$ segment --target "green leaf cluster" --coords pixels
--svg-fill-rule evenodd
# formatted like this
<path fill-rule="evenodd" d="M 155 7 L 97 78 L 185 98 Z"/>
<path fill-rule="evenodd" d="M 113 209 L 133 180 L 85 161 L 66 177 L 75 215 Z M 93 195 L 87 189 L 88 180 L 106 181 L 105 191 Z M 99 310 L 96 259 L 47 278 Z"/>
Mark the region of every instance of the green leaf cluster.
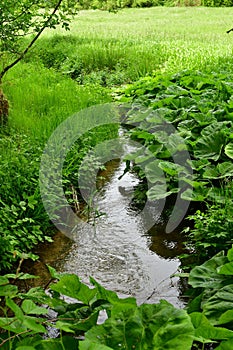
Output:
<path fill-rule="evenodd" d="M 215 74 L 211 76 L 199 72 L 186 71 L 170 76 L 159 75 L 155 77 L 146 77 L 124 89 L 121 101 L 130 102 L 132 106 L 125 119 L 131 127 L 129 133 L 131 138 L 143 145 L 142 149 L 126 158 L 132 162 L 132 167 L 137 171 L 140 167 L 139 175 L 144 180 L 148 180 L 151 186 L 147 194 L 149 199 L 161 199 L 179 191 L 182 199 L 192 201 L 202 201 L 213 197 L 214 190 L 219 188 L 233 177 L 232 153 L 233 125 L 232 103 L 233 83 L 222 74 Z M 146 155 L 145 146 L 147 150 Z"/>

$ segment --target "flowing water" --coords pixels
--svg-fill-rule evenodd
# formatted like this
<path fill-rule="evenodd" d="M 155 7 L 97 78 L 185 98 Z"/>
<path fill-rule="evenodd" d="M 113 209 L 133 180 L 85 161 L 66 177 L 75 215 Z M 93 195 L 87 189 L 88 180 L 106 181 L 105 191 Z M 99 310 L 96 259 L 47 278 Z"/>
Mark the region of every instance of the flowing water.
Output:
<path fill-rule="evenodd" d="M 77 274 L 85 283 L 89 284 L 89 276 L 93 277 L 106 288 L 116 291 L 121 296 L 133 296 L 137 298 L 138 303 L 146 302 L 155 303 L 161 299 L 165 299 L 177 307 L 183 307 L 182 286 L 179 278 L 170 276 L 179 271 L 180 262 L 177 256 L 184 252 L 183 238 L 179 231 L 165 234 L 165 226 L 161 219 L 161 215 L 156 215 L 156 209 L 153 205 L 155 225 L 146 233 L 142 216 L 138 215 L 139 210 L 132 205 L 133 192 L 139 181 L 135 174 L 127 173 L 120 179 L 125 170 L 125 164 L 123 160 L 109 162 L 106 170 L 103 174 L 105 181 L 95 198 L 94 204 L 98 209 L 98 213 L 102 214 L 92 220 L 92 225 L 81 225 L 76 228 L 74 243 L 59 232 L 55 237 L 54 244 L 48 244 L 38 248 L 38 252 L 42 261 L 56 267 L 57 271 Z M 40 262 L 36 271 L 34 267 L 34 274 L 43 269 Z"/>
<path fill-rule="evenodd" d="M 105 287 L 115 291 L 124 296 L 128 295 L 135 296 L 139 303 L 146 302 L 156 302 L 162 298 L 167 300 L 173 304 L 181 307 L 183 303 L 179 296 L 181 291 L 178 277 L 169 277 L 178 271 L 180 263 L 177 255 L 183 252 L 182 236 L 178 231 L 168 234 L 164 233 L 164 228 L 160 221 L 148 233 L 144 232 L 144 225 L 137 209 L 132 206 L 133 189 L 139 182 L 135 175 L 128 173 L 119 181 L 125 167 L 124 162 L 112 162 L 108 167 L 108 180 L 94 201 L 102 215 L 94 221 L 92 228 L 83 226 L 77 228 L 75 241 L 69 250 L 68 254 L 56 266 L 59 271 L 64 272 L 74 273 L 81 277 L 83 282 L 89 283 L 89 276 L 93 277 Z"/>

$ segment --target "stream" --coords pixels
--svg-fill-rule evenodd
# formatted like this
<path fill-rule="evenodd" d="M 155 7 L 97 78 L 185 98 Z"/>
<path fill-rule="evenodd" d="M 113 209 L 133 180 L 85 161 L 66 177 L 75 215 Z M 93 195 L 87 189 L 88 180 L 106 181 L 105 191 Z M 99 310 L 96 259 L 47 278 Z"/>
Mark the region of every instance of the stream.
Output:
<path fill-rule="evenodd" d="M 58 271 L 77 274 L 83 282 L 89 284 L 90 275 L 106 288 L 113 290 L 120 296 L 134 296 L 140 304 L 144 302 L 155 303 L 164 298 L 175 306 L 182 308 L 185 302 L 182 296 L 183 287 L 179 277 L 170 277 L 179 271 L 180 262 L 177 256 L 184 253 L 183 236 L 178 230 L 170 233 L 165 233 L 165 224 L 159 214 L 154 225 L 148 232 L 144 232 L 145 225 L 142 218 L 138 213 L 139 209 L 132 205 L 133 192 L 139 181 L 136 175 L 132 173 L 127 173 L 122 177 L 125 167 L 125 162 L 121 159 L 108 162 L 105 170 L 102 174 L 105 180 L 95 198 L 94 204 L 100 214 L 95 218 L 92 225 L 81 225 L 76 228 L 75 237 L 75 242 L 60 233 L 55 235 L 53 244 L 46 244 L 36 252 L 40 255 L 40 262 L 36 270 L 34 266 L 34 274 L 46 274 L 46 270 L 43 266 L 47 263 L 55 267 Z"/>

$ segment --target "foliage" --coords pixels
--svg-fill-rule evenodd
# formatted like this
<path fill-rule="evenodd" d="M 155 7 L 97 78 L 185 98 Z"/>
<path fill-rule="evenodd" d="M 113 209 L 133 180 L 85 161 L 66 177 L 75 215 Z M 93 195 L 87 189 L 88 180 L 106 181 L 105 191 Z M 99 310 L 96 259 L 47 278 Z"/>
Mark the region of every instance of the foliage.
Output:
<path fill-rule="evenodd" d="M 46 28 L 56 28 L 57 25 L 62 24 L 62 28 L 69 29 L 69 19 L 68 15 L 74 11 L 75 7 L 76 1 L 68 1 L 64 0 L 52 1 L 40 1 L 36 0 L 32 1 L 24 0 L 25 1 L 6 0 L 1 1 L 0 24 L 0 57 L 2 63 L 0 73 L 0 82 L 7 71 L 20 61 Z M 27 37 L 30 33 L 32 37 L 26 45 L 22 38 Z"/>
<path fill-rule="evenodd" d="M 0 171 L 1 182 L 0 193 L 0 208 L 1 212 L 0 223 L 1 258 L 0 269 L 8 269 L 18 259 L 22 252 L 26 252 L 31 251 L 32 247 L 44 240 L 51 241 L 51 238 L 45 234 L 52 227 L 44 210 L 39 191 L 38 180 L 38 176 L 40 157 L 42 150 L 39 145 L 30 141 L 26 135 L 20 135 L 12 133 L 12 134 L 0 137 L 0 162 L 1 166 Z"/>
<path fill-rule="evenodd" d="M 205 211 L 197 210 L 196 213 L 188 217 L 189 220 L 193 220 L 193 226 L 186 227 L 184 231 L 189 234 L 187 236 L 187 245 L 193 249 L 193 258 L 195 255 L 195 263 L 204 261 L 207 257 L 211 257 L 221 250 L 227 251 L 232 245 L 233 220 L 232 219 L 233 215 L 232 208 L 233 208 L 232 201 L 232 181 L 227 184 L 227 185 L 219 194 L 222 203 L 216 203 L 212 205 L 207 204 L 207 208 Z"/>
<path fill-rule="evenodd" d="M 44 209 L 39 190 L 38 182 L 40 159 L 45 143 L 50 135 L 60 122 L 78 110 L 99 102 L 105 102 L 109 100 L 108 94 L 98 87 L 78 87 L 68 78 L 39 66 L 20 64 L 8 75 L 13 75 L 15 84 L 6 87 L 8 97 L 12 100 L 13 106 L 9 118 L 10 127 L 3 130 L 0 139 L 0 176 L 1 180 L 0 193 L 0 209 L 1 213 L 0 224 L 1 257 L 0 270 L 9 269 L 16 260 L 24 253 L 32 250 L 35 245 L 45 240 L 50 240 L 53 232 L 53 227 Z M 73 200 L 69 194 L 71 183 L 76 186 L 73 182 L 75 175 L 70 173 L 72 164 L 74 170 L 78 173 L 78 167 L 84 154 L 89 151 L 94 142 L 98 142 L 98 138 L 105 138 L 106 134 L 117 133 L 116 127 L 113 131 L 110 127 L 101 133 L 86 135 L 86 145 L 80 141 L 80 148 L 77 144 L 75 159 L 70 153 L 70 158 L 64 170 L 64 184 L 69 200 Z"/>
<path fill-rule="evenodd" d="M 20 280 L 33 278 L 33 276 L 19 272 L 2 276 L 0 280 L 1 311 L 0 324 L 3 331 L 0 336 L 2 349 L 77 349 L 98 349 L 102 350 L 113 349 L 175 349 L 204 349 L 206 344 L 219 344 L 219 349 L 230 349 L 233 337 L 232 323 L 233 313 L 232 293 L 233 277 L 233 248 L 231 248 L 226 255 L 222 252 L 207 261 L 203 265 L 195 267 L 190 273 L 188 282 L 193 288 L 192 297 L 186 310 L 177 309 L 166 301 L 162 300 L 156 304 L 147 304 L 137 305 L 135 298 L 120 299 L 115 292 L 107 290 L 91 277 L 90 280 L 91 286 L 84 285 L 77 276 L 72 274 L 58 274 L 53 268 L 49 267 L 52 279 L 57 282 L 51 284 L 48 291 L 44 291 L 40 286 L 21 293 L 15 283 Z M 51 338 L 50 329 L 57 334 L 56 338 Z M 99 313 L 105 312 L 105 317 L 100 320 Z"/>
<path fill-rule="evenodd" d="M 233 249 L 232 248 L 227 251 L 227 257 L 222 251 L 203 264 L 192 269 L 190 273 L 188 282 L 193 288 L 193 297 L 188 306 L 188 310 L 197 333 L 198 341 L 203 341 L 204 337 L 206 343 L 212 339 L 218 338 L 223 340 L 229 338 L 229 341 L 223 341 L 217 349 L 228 349 L 232 343 L 232 317 L 233 313 L 232 294 L 233 277 L 232 260 Z"/>
<path fill-rule="evenodd" d="M 141 178 L 145 179 L 146 174 L 151 186 L 147 194 L 149 199 L 160 199 L 168 196 L 174 192 L 181 191 L 180 196 L 182 200 L 201 201 L 206 199 L 220 201 L 219 190 L 220 186 L 225 184 L 233 177 L 232 154 L 232 144 L 233 126 L 231 108 L 231 98 L 233 90 L 233 85 L 224 75 L 216 74 L 211 77 L 199 72 L 186 71 L 170 76 L 159 75 L 142 79 L 124 89 L 124 95 L 121 101 L 132 102 L 132 107 L 125 119 L 131 125 L 136 125 L 129 132 L 132 139 L 143 144 L 142 149 L 126 157 L 127 161 L 132 161 L 135 166 L 143 166 L 144 172 L 140 172 Z M 164 186 L 163 179 L 164 173 L 166 178 L 167 186 Z M 148 148 L 149 154 L 145 154 L 144 147 Z M 181 180 L 183 185 L 177 188 Z"/>
<path fill-rule="evenodd" d="M 133 348 L 138 349 L 147 348 L 162 349 L 166 343 L 166 349 L 174 349 L 174 345 L 179 349 L 191 349 L 193 338 L 193 328 L 191 320 L 186 311 L 177 309 L 167 302 L 162 300 L 159 304 L 152 305 L 146 304 L 137 307 L 135 298 L 119 299 L 116 293 L 105 289 L 91 278 L 92 287 L 83 284 L 76 275 L 65 274 L 60 276 L 53 270 L 51 270 L 53 277 L 57 278 L 58 282 L 50 286 L 50 292 L 46 293 L 41 287 L 31 289 L 26 293 L 19 293 L 16 286 L 9 283 L 9 278 L 18 279 L 31 277 L 20 273 L 16 276 L 12 275 L 5 275 L 0 279 L 1 286 L 0 293 L 4 301 L 2 308 L 4 315 L 0 319 L 1 328 L 7 332 L 1 334 L 2 341 L 1 345 L 8 346 L 17 349 L 21 347 L 31 346 L 32 349 L 52 349 L 55 342 L 57 350 L 62 344 L 62 349 L 71 349 L 72 344 L 78 343 L 77 338 L 85 334 L 85 341 L 79 341 L 79 349 L 129 349 Z M 60 338 L 43 340 L 42 335 L 47 332 L 49 326 L 60 330 Z M 102 325 L 97 324 L 99 311 L 104 309 L 108 317 Z M 64 295 L 73 299 L 72 303 L 65 300 Z M 51 310 L 55 311 L 51 320 L 50 316 Z"/>

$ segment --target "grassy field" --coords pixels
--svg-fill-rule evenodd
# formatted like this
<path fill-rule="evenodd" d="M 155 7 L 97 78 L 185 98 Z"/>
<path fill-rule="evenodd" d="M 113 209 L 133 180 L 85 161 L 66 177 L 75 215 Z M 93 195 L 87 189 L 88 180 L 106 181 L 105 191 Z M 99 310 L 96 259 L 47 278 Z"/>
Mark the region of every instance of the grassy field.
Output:
<path fill-rule="evenodd" d="M 87 71 L 96 68 L 110 68 L 114 67 L 116 71 L 123 73 L 130 80 L 134 79 L 157 70 L 168 71 L 175 71 L 183 69 L 198 68 L 215 61 L 219 57 L 226 57 L 232 54 L 233 35 L 225 32 L 233 26 L 231 8 L 204 8 L 200 7 L 186 8 L 174 8 L 158 7 L 144 9 L 124 9 L 115 14 L 101 11 L 82 11 L 73 21 L 70 32 L 64 35 L 75 37 L 72 53 Z M 48 32 L 47 36 L 54 36 L 55 32 Z M 62 31 L 55 34 L 64 34 Z"/>
<path fill-rule="evenodd" d="M 214 70 L 225 64 L 231 65 L 233 34 L 226 34 L 226 30 L 230 29 L 232 25 L 231 8 L 175 8 L 158 7 L 143 9 L 125 9 L 115 13 L 99 11 L 82 11 L 74 18 L 69 32 L 59 29 L 55 31 L 48 30 L 39 41 L 26 58 L 24 63 L 14 68 L 6 78 L 4 89 L 11 103 L 10 122 L 18 128 L 35 131 L 37 135 L 42 133 L 45 138 L 49 136 L 52 130 L 63 120 L 76 111 L 91 105 L 109 101 L 111 97 L 108 88 L 104 93 L 101 87 L 112 87 L 135 81 L 142 76 L 156 74 L 156 72 L 175 72 L 186 69 Z"/>

